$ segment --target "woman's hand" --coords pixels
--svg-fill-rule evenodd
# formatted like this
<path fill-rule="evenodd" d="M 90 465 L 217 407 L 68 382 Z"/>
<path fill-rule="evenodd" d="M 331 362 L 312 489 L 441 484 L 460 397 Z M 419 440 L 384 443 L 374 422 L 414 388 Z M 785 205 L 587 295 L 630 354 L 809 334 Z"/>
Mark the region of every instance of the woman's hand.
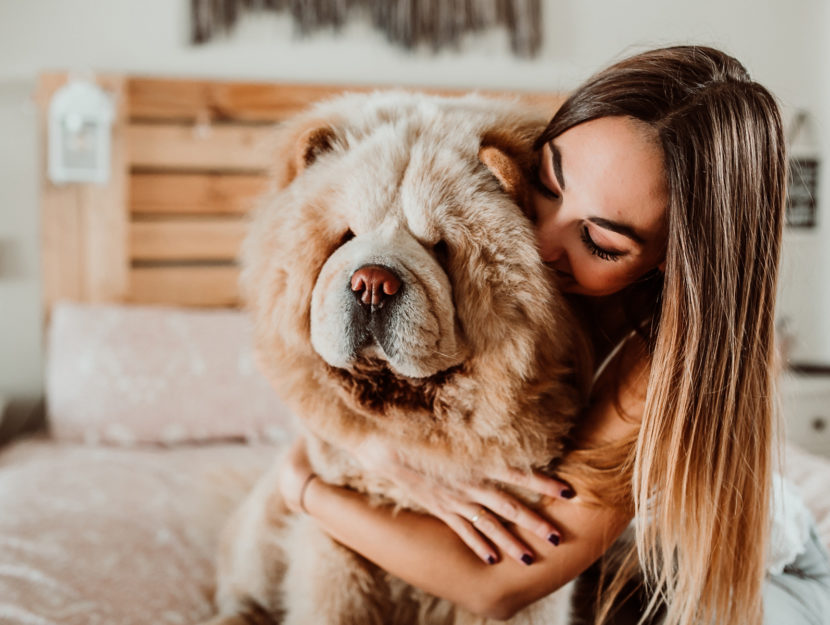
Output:
<path fill-rule="evenodd" d="M 531 532 L 557 546 L 561 540 L 561 534 L 552 523 L 505 491 L 499 486 L 514 485 L 555 499 L 571 499 L 575 495 L 567 484 L 538 473 L 527 473 L 509 469 L 483 479 L 479 483 L 449 485 L 429 478 L 411 467 L 400 452 L 374 437 L 368 437 L 351 453 L 368 470 L 394 483 L 422 507 L 450 527 L 474 553 L 484 561 L 492 564 L 498 561 L 500 551 L 529 566 L 534 560 L 534 554 L 502 521 L 510 522 Z"/>

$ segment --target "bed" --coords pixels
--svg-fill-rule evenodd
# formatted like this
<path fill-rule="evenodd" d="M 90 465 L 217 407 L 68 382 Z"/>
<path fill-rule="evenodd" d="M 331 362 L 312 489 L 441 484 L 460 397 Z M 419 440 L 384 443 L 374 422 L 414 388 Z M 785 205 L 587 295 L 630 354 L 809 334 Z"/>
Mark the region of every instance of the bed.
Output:
<path fill-rule="evenodd" d="M 0 622 L 12 625 L 197 623 L 212 614 L 213 558 L 218 532 L 227 515 L 291 435 L 291 415 L 257 372 L 250 348 L 251 328 L 238 306 L 236 255 L 252 200 L 266 186 L 272 125 L 313 101 L 342 91 L 343 87 L 164 79 L 111 75 L 95 78 L 116 100 L 109 182 L 102 185 L 52 185 L 43 175 L 42 204 L 44 310 L 48 340 L 46 383 L 49 429 L 0 449 Z M 819 524 L 822 541 L 830 547 L 830 461 L 787 446 L 786 471 L 804 495 Z M 43 75 L 37 92 L 44 129 L 49 99 L 67 80 L 66 74 Z M 562 101 L 559 94 L 533 93 L 520 98 L 551 111 Z"/>

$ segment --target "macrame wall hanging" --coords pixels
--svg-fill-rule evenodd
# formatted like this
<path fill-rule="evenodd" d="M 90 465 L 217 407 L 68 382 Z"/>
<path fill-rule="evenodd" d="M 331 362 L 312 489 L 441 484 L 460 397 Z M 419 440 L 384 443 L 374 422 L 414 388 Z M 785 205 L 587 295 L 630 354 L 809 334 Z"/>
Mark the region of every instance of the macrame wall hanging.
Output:
<path fill-rule="evenodd" d="M 542 38 L 541 25 L 541 0 L 191 0 L 192 41 L 198 44 L 206 42 L 219 32 L 228 32 L 235 24 L 241 13 L 266 10 L 290 12 L 300 34 L 304 36 L 322 28 L 341 28 L 350 17 L 361 15 L 368 16 L 374 26 L 385 33 L 389 41 L 409 49 L 425 44 L 435 50 L 459 46 L 461 35 L 501 26 L 509 31 L 512 52 L 523 57 L 533 57 L 539 50 Z"/>

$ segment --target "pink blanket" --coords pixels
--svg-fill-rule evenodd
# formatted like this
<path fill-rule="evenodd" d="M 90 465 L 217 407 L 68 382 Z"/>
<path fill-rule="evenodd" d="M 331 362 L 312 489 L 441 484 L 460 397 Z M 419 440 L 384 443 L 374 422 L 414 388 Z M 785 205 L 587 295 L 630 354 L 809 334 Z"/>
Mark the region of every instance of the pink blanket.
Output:
<path fill-rule="evenodd" d="M 9 625 L 171 624 L 184 625 L 206 619 L 212 612 L 213 561 L 218 533 L 229 512 L 276 455 L 276 446 L 210 445 L 171 448 L 104 448 L 37 440 L 18 443 L 0 453 L 0 622 Z M 796 484 L 817 519 L 823 542 L 830 547 L 830 461 L 791 449 L 787 453 L 787 476 Z"/>

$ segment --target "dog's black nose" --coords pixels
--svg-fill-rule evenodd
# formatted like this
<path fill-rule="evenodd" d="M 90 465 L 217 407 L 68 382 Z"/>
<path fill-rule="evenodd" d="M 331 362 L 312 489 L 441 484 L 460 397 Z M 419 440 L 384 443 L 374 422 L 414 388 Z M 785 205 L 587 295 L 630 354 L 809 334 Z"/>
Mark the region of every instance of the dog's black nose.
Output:
<path fill-rule="evenodd" d="M 391 269 L 378 265 L 365 265 L 354 272 L 350 281 L 351 289 L 358 300 L 365 306 L 380 307 L 390 298 L 399 292 L 401 285 L 401 280 Z"/>

